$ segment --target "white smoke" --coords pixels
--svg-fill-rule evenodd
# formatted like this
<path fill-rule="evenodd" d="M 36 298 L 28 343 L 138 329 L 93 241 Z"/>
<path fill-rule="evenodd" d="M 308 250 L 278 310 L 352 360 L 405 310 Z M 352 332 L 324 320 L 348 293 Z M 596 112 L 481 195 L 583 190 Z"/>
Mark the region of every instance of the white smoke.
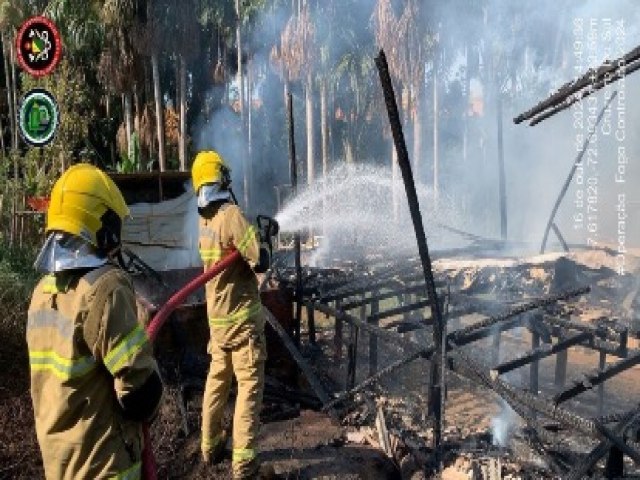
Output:
<path fill-rule="evenodd" d="M 501 412 L 496 416 L 492 418 L 491 423 L 492 439 L 493 445 L 499 446 L 504 448 L 508 446 L 512 434 L 517 425 L 518 420 L 518 416 L 506 402 L 502 401 L 501 408 Z"/>

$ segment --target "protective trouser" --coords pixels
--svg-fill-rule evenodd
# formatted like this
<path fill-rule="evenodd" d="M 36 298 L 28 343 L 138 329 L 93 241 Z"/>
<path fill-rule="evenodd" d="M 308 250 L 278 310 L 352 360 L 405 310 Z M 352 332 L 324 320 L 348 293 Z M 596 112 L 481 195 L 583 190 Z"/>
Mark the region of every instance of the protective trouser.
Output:
<path fill-rule="evenodd" d="M 258 468 L 256 442 L 259 430 L 259 421 L 264 385 L 264 368 L 266 356 L 263 313 L 259 313 L 245 322 L 225 328 L 212 327 L 209 349 L 212 359 L 206 383 L 203 404 L 202 445 L 203 457 L 207 460 L 223 446 L 222 426 L 221 422 L 230 391 L 233 374 L 237 378 L 238 389 L 234 413 L 232 438 L 233 442 L 232 461 L 234 478 L 243 479 L 254 478 Z"/>

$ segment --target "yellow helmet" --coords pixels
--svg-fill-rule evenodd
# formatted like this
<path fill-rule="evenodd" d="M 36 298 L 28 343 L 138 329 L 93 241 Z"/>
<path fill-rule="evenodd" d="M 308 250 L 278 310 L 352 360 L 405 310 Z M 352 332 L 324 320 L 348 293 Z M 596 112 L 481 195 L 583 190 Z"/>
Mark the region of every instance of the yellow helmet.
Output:
<path fill-rule="evenodd" d="M 223 188 L 227 188 L 230 181 L 229 174 L 230 170 L 221 156 L 215 151 L 202 151 L 197 154 L 192 167 L 192 179 L 194 191 L 197 193 L 202 185 L 210 183 L 221 183 Z"/>
<path fill-rule="evenodd" d="M 119 189 L 108 175 L 93 165 L 80 163 L 72 166 L 57 180 L 53 188 L 47 213 L 46 232 L 55 231 L 60 231 L 83 238 L 102 251 L 109 252 L 120 245 L 122 221 L 129 214 L 129 210 Z"/>

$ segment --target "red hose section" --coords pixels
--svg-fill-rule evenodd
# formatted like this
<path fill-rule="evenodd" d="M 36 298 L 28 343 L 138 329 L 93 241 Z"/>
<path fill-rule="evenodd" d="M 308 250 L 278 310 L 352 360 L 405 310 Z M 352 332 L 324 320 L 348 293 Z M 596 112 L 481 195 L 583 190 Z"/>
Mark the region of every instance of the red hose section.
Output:
<path fill-rule="evenodd" d="M 147 335 L 151 342 L 155 341 L 160 330 L 163 325 L 172 312 L 186 300 L 186 298 L 217 275 L 228 268 L 233 262 L 240 258 L 240 253 L 236 250 L 234 250 L 221 260 L 215 264 L 209 269 L 191 281 L 172 296 L 156 314 L 146 328 Z M 142 454 L 142 478 L 145 480 L 157 480 L 157 466 L 151 443 L 150 431 L 148 423 L 143 423 L 144 446 Z"/>

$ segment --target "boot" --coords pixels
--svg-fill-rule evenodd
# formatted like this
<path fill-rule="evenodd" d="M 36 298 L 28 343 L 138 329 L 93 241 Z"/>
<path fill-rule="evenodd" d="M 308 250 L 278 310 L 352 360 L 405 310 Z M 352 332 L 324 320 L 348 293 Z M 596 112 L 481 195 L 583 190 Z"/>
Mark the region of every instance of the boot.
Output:
<path fill-rule="evenodd" d="M 243 474 L 239 475 L 234 473 L 233 480 L 282 480 L 286 477 L 276 474 L 274 467 L 270 465 L 258 465 L 257 461 L 253 460 L 247 467 L 248 467 Z"/>
<path fill-rule="evenodd" d="M 220 441 L 208 452 L 202 452 L 202 456 L 204 464 L 214 465 L 220 463 L 224 459 L 226 451 L 227 435 L 225 431 L 223 431 Z"/>
<path fill-rule="evenodd" d="M 280 480 L 284 478 L 283 476 L 276 474 L 274 467 L 270 465 L 261 465 L 258 470 L 257 480 Z"/>

